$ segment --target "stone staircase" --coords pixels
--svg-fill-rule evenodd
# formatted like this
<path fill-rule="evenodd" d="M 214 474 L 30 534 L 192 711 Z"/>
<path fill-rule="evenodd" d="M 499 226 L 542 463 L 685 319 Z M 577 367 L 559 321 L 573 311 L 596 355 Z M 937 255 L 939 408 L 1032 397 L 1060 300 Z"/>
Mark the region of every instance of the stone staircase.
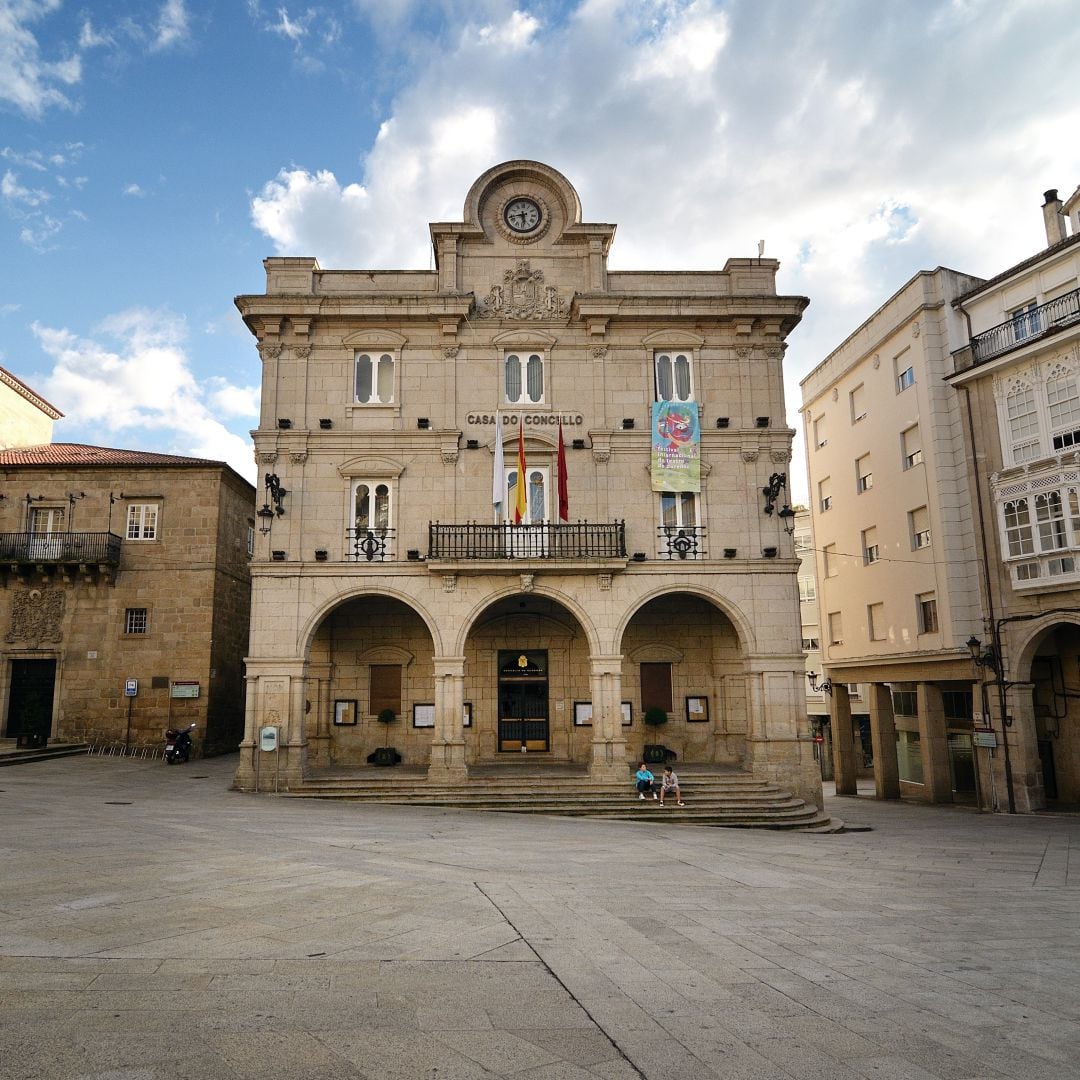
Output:
<path fill-rule="evenodd" d="M 84 753 L 89 749 L 85 743 L 73 743 L 53 742 L 42 748 L 18 748 L 16 738 L 2 738 L 0 742 L 0 767 L 21 764 Z"/>
<path fill-rule="evenodd" d="M 680 808 L 670 799 L 663 808 L 654 799 L 639 800 L 629 773 L 625 786 L 591 781 L 584 770 L 573 766 L 551 768 L 472 766 L 467 786 L 428 785 L 423 770 L 405 767 L 384 769 L 368 768 L 319 770 L 283 794 L 288 797 L 428 806 L 525 814 L 551 815 L 742 828 L 794 829 L 827 832 L 842 831 L 843 825 L 787 791 L 740 771 L 708 766 L 679 767 L 678 771 L 686 806 Z"/>

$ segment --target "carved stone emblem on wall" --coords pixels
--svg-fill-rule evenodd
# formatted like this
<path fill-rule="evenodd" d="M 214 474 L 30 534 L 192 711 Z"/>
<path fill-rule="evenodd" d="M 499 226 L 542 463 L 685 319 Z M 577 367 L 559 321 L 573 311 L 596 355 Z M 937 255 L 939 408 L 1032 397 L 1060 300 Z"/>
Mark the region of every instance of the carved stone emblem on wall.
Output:
<path fill-rule="evenodd" d="M 880 353 L 875 353 L 872 360 L 872 365 L 875 370 L 879 369 L 881 361 L 880 358 Z"/>
<path fill-rule="evenodd" d="M 456 591 L 457 583 L 457 574 L 446 574 L 442 579 L 443 589 L 445 593 L 453 593 Z"/>
<path fill-rule="evenodd" d="M 782 358 L 784 354 L 784 346 L 774 345 L 766 348 L 766 356 L 770 359 L 777 360 Z"/>
<path fill-rule="evenodd" d="M 600 574 L 597 578 L 598 589 L 601 591 L 610 591 L 612 586 L 612 574 Z"/>
<path fill-rule="evenodd" d="M 277 460 L 277 456 L 276 452 L 261 452 L 257 454 L 257 460 L 259 464 L 268 465 L 274 464 Z"/>
<path fill-rule="evenodd" d="M 281 344 L 271 343 L 263 343 L 258 346 L 258 352 L 263 361 L 276 359 L 280 356 L 282 349 Z"/>
<path fill-rule="evenodd" d="M 290 451 L 289 457 L 292 464 L 304 464 L 307 459 L 307 451 Z"/>
<path fill-rule="evenodd" d="M 593 345 L 590 350 L 591 356 L 593 360 L 605 360 L 607 353 L 607 345 Z"/>
<path fill-rule="evenodd" d="M 520 582 L 522 591 L 528 593 L 533 591 L 534 587 L 534 574 L 522 574 L 520 577 Z"/>
<path fill-rule="evenodd" d="M 443 464 L 448 465 L 453 465 L 457 463 L 459 455 L 457 448 L 443 448 L 441 451 L 441 456 Z"/>
<path fill-rule="evenodd" d="M 23 642 L 35 648 L 42 643 L 59 643 L 62 639 L 62 623 L 65 605 L 64 591 L 52 589 L 43 590 L 34 588 L 13 595 L 9 630 L 6 636 L 7 643 Z"/>
<path fill-rule="evenodd" d="M 919 322 L 914 322 L 912 329 L 912 334 L 914 338 L 919 339 L 921 332 L 921 326 Z"/>
<path fill-rule="evenodd" d="M 596 464 L 607 464 L 610 459 L 610 450 L 606 449 L 594 448 L 593 453 L 593 459 Z"/>
<path fill-rule="evenodd" d="M 772 462 L 780 464 L 789 462 L 791 459 L 791 455 L 789 451 L 783 450 L 774 450 L 770 452 L 770 458 Z"/>
<path fill-rule="evenodd" d="M 493 318 L 535 320 L 555 318 L 566 315 L 568 308 L 567 302 L 559 297 L 556 287 L 544 285 L 544 274 L 542 270 L 531 270 L 529 259 L 517 260 L 516 269 L 504 271 L 502 284 L 493 285 L 487 296 L 475 301 L 474 314 L 481 318 Z"/>
<path fill-rule="evenodd" d="M 751 449 L 741 451 L 742 460 L 746 462 L 753 462 L 757 460 L 759 453 L 757 450 Z"/>
<path fill-rule="evenodd" d="M 309 345 L 299 345 L 294 347 L 293 351 L 295 356 L 299 359 L 306 360 L 310 358 L 312 351 L 312 347 Z"/>
<path fill-rule="evenodd" d="M 450 360 L 454 359 L 458 356 L 459 350 L 459 345 L 446 345 L 442 348 L 444 359 Z"/>
<path fill-rule="evenodd" d="M 735 347 L 736 356 L 740 359 L 745 360 L 749 359 L 752 350 L 751 350 L 750 346 L 743 345 Z"/>

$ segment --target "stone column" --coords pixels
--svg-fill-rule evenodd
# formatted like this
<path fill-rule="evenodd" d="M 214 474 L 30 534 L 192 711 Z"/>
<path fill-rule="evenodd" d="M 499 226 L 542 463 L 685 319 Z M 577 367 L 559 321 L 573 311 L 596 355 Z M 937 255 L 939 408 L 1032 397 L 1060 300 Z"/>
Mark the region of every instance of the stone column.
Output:
<path fill-rule="evenodd" d="M 876 798 L 881 799 L 898 799 L 900 794 L 896 748 L 896 732 L 891 693 L 888 684 L 872 683 L 869 688 L 869 703 Z"/>
<path fill-rule="evenodd" d="M 1046 808 L 1046 801 L 1041 762 L 1038 751 L 1037 730 L 1034 714 L 1033 683 L 1014 683 L 1008 690 L 1007 706 L 1013 722 L 1006 732 L 997 725 L 999 747 L 997 754 L 1002 780 L 1002 808 L 1007 810 L 1008 804 L 1004 784 L 1004 738 L 1008 739 L 1011 767 L 1015 808 L 1018 813 L 1028 813 Z M 987 688 L 996 704 L 998 687 L 992 684 Z"/>
<path fill-rule="evenodd" d="M 846 684 L 834 682 L 832 694 L 830 698 L 830 722 L 833 745 L 834 761 L 834 771 L 837 795 L 857 795 L 856 766 L 849 693 Z"/>
<path fill-rule="evenodd" d="M 622 732 L 621 687 L 622 655 L 609 656 L 591 656 L 590 661 L 590 683 L 591 687 L 593 734 L 589 772 L 591 779 L 598 780 L 626 781 L 628 777 L 625 740 Z"/>
<path fill-rule="evenodd" d="M 435 722 L 428 775 L 428 782 L 444 784 L 463 784 L 467 782 L 463 720 L 465 656 L 438 657 L 434 658 L 435 680 Z"/>
<path fill-rule="evenodd" d="M 257 711 L 256 707 L 257 681 L 255 677 L 248 675 L 245 680 L 245 727 L 244 736 L 240 746 L 240 760 L 234 779 L 234 786 L 240 791 L 252 791 L 255 786 L 255 756 L 258 752 Z"/>
<path fill-rule="evenodd" d="M 953 800 L 945 716 L 942 692 L 935 683 L 921 682 L 917 684 L 917 703 L 924 788 L 927 799 L 933 803 L 947 803 Z"/>

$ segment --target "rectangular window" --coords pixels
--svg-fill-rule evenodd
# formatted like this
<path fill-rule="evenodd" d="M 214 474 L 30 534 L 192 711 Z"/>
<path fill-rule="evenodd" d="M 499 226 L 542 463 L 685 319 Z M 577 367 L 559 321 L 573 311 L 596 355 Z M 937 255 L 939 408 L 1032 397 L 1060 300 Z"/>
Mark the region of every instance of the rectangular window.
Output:
<path fill-rule="evenodd" d="M 812 537 L 804 533 L 802 534 L 796 534 L 794 538 L 794 552 L 799 555 L 804 555 L 808 553 L 812 550 Z"/>
<path fill-rule="evenodd" d="M 1038 305 L 1036 300 L 1031 300 L 1008 313 L 1012 323 L 1015 340 L 1020 341 L 1039 332 L 1040 328 L 1040 320 L 1036 310 Z"/>
<path fill-rule="evenodd" d="M 838 572 L 838 557 L 836 551 L 836 543 L 824 546 L 823 552 L 824 576 L 827 578 L 836 576 Z"/>
<path fill-rule="evenodd" d="M 657 401 L 666 401 L 687 402 L 693 400 L 692 358 L 689 352 L 665 350 L 654 354 L 655 392 Z"/>
<path fill-rule="evenodd" d="M 1034 393 L 1032 387 L 1020 386 L 1006 397 L 1006 416 L 1009 440 L 1015 464 L 1020 464 L 1039 458 L 1041 450 L 1038 416 Z"/>
<path fill-rule="evenodd" d="M 898 731 L 896 735 L 897 741 L 897 751 L 898 778 L 909 783 L 923 784 L 923 772 L 920 733 L 911 731 Z"/>
<path fill-rule="evenodd" d="M 506 353 L 504 359 L 504 402 L 508 404 L 527 405 L 536 405 L 544 402 L 545 383 L 544 372 L 544 354 L 539 352 L 524 351 Z"/>
<path fill-rule="evenodd" d="M 827 445 L 828 441 L 826 431 L 826 423 L 824 415 L 813 420 L 813 440 L 815 449 L 819 449 Z"/>
<path fill-rule="evenodd" d="M 374 664 L 370 666 L 369 709 L 371 715 L 377 715 L 385 709 L 389 709 L 399 716 L 402 711 L 402 666 L 393 664 L 384 665 Z"/>
<path fill-rule="evenodd" d="M 971 691 L 942 691 L 942 697 L 945 719 L 951 721 L 971 722 L 973 718 L 973 695 Z"/>
<path fill-rule="evenodd" d="M 125 634 L 146 634 L 148 627 L 148 609 L 144 608 L 128 608 L 125 612 Z"/>
<path fill-rule="evenodd" d="M 1030 562 L 1016 564 L 1015 569 L 1016 579 L 1020 581 L 1036 580 L 1040 575 L 1040 564 L 1036 562 Z"/>
<path fill-rule="evenodd" d="M 643 713 L 650 708 L 657 707 L 670 714 L 673 708 L 672 677 L 672 667 L 671 663 L 648 662 L 640 664 L 641 706 Z"/>
<path fill-rule="evenodd" d="M 918 621 L 919 633 L 924 634 L 937 633 L 939 629 L 937 613 L 936 597 L 934 593 L 926 593 L 917 596 Z"/>
<path fill-rule="evenodd" d="M 1036 519 L 1038 526 L 1040 551 L 1058 550 L 1066 546 L 1066 536 L 1063 505 L 1059 491 L 1052 491 L 1036 495 L 1035 500 Z"/>
<path fill-rule="evenodd" d="M 909 690 L 893 690 L 892 695 L 893 711 L 896 716 L 917 717 L 918 713 L 917 706 L 917 692 Z"/>
<path fill-rule="evenodd" d="M 831 478 L 825 478 L 819 482 L 818 486 L 819 490 L 819 504 L 821 512 L 826 512 L 832 507 Z"/>
<path fill-rule="evenodd" d="M 857 490 L 860 494 L 871 489 L 873 485 L 873 475 L 871 469 L 870 455 L 868 454 L 856 460 Z"/>
<path fill-rule="evenodd" d="M 1080 390 L 1076 379 L 1069 374 L 1048 381 L 1046 386 L 1049 417 L 1051 430 L 1074 429 L 1080 422 Z"/>
<path fill-rule="evenodd" d="M 849 397 L 851 417 L 852 423 L 857 423 L 865 418 L 867 414 L 866 405 L 866 394 L 864 385 L 862 383 L 850 392 Z"/>
<path fill-rule="evenodd" d="M 666 527 L 673 528 L 694 528 L 697 524 L 696 502 L 697 496 L 689 492 L 677 492 L 673 493 L 661 493 L 660 497 L 661 511 L 661 524 Z"/>
<path fill-rule="evenodd" d="M 842 616 L 840 612 L 833 612 L 828 614 L 828 620 L 829 642 L 831 646 L 840 646 L 844 645 L 843 636 Z"/>
<path fill-rule="evenodd" d="M 876 527 L 871 527 L 862 531 L 861 538 L 864 561 L 864 565 L 869 565 L 879 561 L 880 555 Z"/>
<path fill-rule="evenodd" d="M 913 550 L 931 547 L 931 537 L 928 508 L 924 506 L 914 509 L 908 513 L 909 530 L 911 538 L 911 545 Z"/>
<path fill-rule="evenodd" d="M 1070 575 L 1075 573 L 1075 561 L 1073 557 L 1069 556 L 1048 559 L 1046 563 L 1048 576 L 1055 576 Z"/>
<path fill-rule="evenodd" d="M 387 352 L 362 352 L 355 355 L 355 402 L 361 404 L 392 404 L 394 396 L 395 357 Z"/>
<path fill-rule="evenodd" d="M 820 649 L 820 642 L 818 637 L 814 636 L 806 636 L 802 638 L 802 647 L 804 651 L 812 651 Z"/>
<path fill-rule="evenodd" d="M 896 380 L 897 393 L 901 393 L 914 384 L 915 379 L 913 367 L 910 362 L 909 356 L 910 348 L 905 348 L 893 361 Z"/>
<path fill-rule="evenodd" d="M 253 525 L 247 525 L 247 534 L 246 549 L 248 557 L 253 557 L 255 550 L 255 529 Z"/>
<path fill-rule="evenodd" d="M 1028 503 L 1026 499 L 1018 499 L 1004 503 L 1003 512 L 1009 557 L 1013 557 L 1034 554 L 1033 534 Z"/>
<path fill-rule="evenodd" d="M 886 640 L 885 609 L 884 603 L 879 602 L 867 606 L 868 633 L 870 641 Z"/>
<path fill-rule="evenodd" d="M 128 508 L 126 536 L 128 540 L 153 540 L 157 538 L 158 504 L 130 504 Z"/>
<path fill-rule="evenodd" d="M 904 470 L 909 469 L 923 462 L 923 452 L 920 429 L 917 424 L 901 432 L 901 445 Z"/>
<path fill-rule="evenodd" d="M 799 578 L 798 581 L 799 586 L 800 602 L 804 603 L 813 602 L 816 598 L 816 581 L 812 578 Z"/>

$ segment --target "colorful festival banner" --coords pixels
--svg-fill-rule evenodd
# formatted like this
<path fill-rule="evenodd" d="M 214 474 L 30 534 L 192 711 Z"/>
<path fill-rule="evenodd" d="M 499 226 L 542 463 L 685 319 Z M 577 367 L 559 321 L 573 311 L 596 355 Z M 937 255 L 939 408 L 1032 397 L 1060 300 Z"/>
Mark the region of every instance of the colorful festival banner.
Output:
<path fill-rule="evenodd" d="M 697 402 L 680 402 L 662 401 L 653 403 L 652 420 L 652 491 L 700 493 L 700 432 Z"/>

